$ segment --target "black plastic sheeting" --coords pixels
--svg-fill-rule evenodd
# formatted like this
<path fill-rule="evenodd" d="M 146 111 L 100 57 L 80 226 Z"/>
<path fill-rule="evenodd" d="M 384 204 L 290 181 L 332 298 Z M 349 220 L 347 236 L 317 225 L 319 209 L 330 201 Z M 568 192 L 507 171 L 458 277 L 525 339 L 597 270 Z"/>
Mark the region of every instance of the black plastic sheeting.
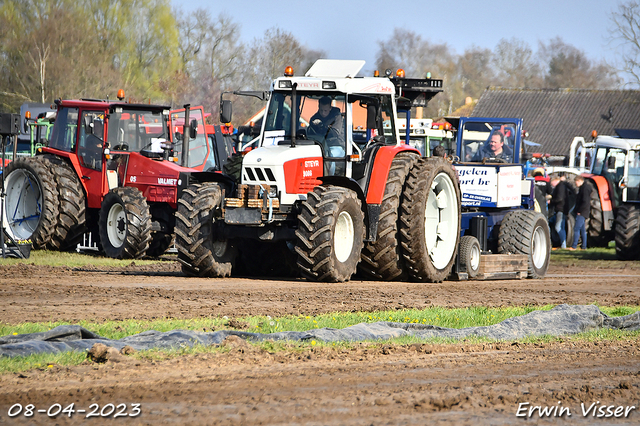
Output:
<path fill-rule="evenodd" d="M 494 325 L 455 329 L 423 324 L 387 322 L 362 323 L 342 329 L 325 328 L 301 332 L 294 331 L 265 334 L 228 330 L 209 332 L 202 332 L 186 330 L 175 330 L 167 332 L 148 331 L 116 340 L 107 339 L 76 325 L 59 326 L 47 332 L 33 333 L 0 337 L 0 356 L 25 356 L 38 353 L 51 353 L 71 351 L 87 351 L 96 343 L 101 343 L 119 350 L 126 346 L 139 350 L 176 348 L 198 344 L 206 346 L 220 344 L 230 335 L 253 341 L 276 340 L 298 341 L 315 340 L 328 342 L 378 340 L 409 336 L 426 339 L 435 337 L 461 339 L 471 336 L 480 336 L 497 340 L 513 340 L 531 336 L 563 336 L 605 328 L 631 331 L 640 329 L 640 311 L 621 317 L 609 317 L 593 305 L 560 305 L 548 311 L 535 311 L 522 316 L 510 318 Z"/>

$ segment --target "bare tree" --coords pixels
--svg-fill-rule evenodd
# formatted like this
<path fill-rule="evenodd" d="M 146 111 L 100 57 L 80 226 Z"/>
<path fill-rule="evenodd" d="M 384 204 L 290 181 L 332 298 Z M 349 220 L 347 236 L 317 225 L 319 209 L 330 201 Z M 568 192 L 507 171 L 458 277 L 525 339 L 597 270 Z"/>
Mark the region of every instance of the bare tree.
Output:
<path fill-rule="evenodd" d="M 463 55 L 459 56 L 457 63 L 456 88 L 456 92 L 453 97 L 454 104 L 459 105 L 463 104 L 466 97 L 470 97 L 476 100 L 481 95 L 485 88 L 495 82 L 495 66 L 493 53 L 489 50 L 473 46 L 470 48 L 466 49 Z"/>
<path fill-rule="evenodd" d="M 506 39 L 502 38 L 494 50 L 495 60 L 495 65 L 497 73 L 497 84 L 503 87 L 516 88 L 531 88 L 542 87 L 541 69 L 533 54 L 531 47 L 524 41 L 516 38 Z"/>
<path fill-rule="evenodd" d="M 611 14 L 611 21 L 610 36 L 611 40 L 617 44 L 616 47 L 619 53 L 620 62 L 618 65 L 620 71 L 631 77 L 632 85 L 640 86 L 640 4 L 634 0 L 629 2 L 620 4 L 617 11 Z"/>
<path fill-rule="evenodd" d="M 235 79 L 236 89 L 264 91 L 268 90 L 274 78 L 281 76 L 287 66 L 292 66 L 297 76 L 304 74 L 312 63 L 319 58 L 326 55 L 325 51 L 308 49 L 298 41 L 294 35 L 277 27 L 273 27 L 267 30 L 262 38 L 253 40 L 247 49 L 241 65 L 242 67 L 241 79 Z M 240 122 L 246 121 L 264 105 L 258 100 L 254 98 L 243 98 L 234 104 L 234 113 Z"/>
<path fill-rule="evenodd" d="M 434 44 L 427 40 L 423 40 L 421 36 L 412 31 L 396 28 L 388 41 L 378 42 L 379 48 L 376 61 L 378 69 L 382 71 L 387 69 L 394 70 L 401 68 L 405 71 L 406 77 L 423 78 L 429 73 L 434 78 L 442 78 L 444 85 L 444 92 L 436 96 L 429 104 L 425 112 L 426 116 L 440 116 L 447 115 L 457 106 L 454 99 L 456 90 L 453 82 L 456 78 L 457 70 L 456 57 L 447 44 Z"/>
<path fill-rule="evenodd" d="M 546 88 L 579 88 L 602 89 L 611 89 L 619 86 L 619 79 L 616 72 L 606 65 L 603 61 L 595 62 L 590 60 L 584 52 L 571 45 L 565 43 L 559 36 L 550 40 L 548 44 L 539 43 L 539 56 L 547 68 L 544 80 Z"/>

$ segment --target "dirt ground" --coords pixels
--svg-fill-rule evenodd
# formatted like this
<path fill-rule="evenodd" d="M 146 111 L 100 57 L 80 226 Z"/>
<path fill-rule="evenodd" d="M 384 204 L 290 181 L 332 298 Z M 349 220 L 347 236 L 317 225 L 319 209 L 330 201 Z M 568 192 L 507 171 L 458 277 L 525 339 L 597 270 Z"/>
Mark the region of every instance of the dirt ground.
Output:
<path fill-rule="evenodd" d="M 526 420 L 535 424 L 639 424 L 640 416 L 640 337 L 614 342 L 559 342 L 540 344 L 513 343 L 434 345 L 387 345 L 357 344 L 351 349 L 317 348 L 273 354 L 240 341 L 228 339 L 229 353 L 206 354 L 152 362 L 123 357 L 101 364 L 89 362 L 76 367 L 59 367 L 0 376 L 0 424 L 80 424 L 92 409 L 99 410 L 91 423 L 212 425 L 217 424 L 395 425 L 400 424 L 511 424 Z M 552 265 L 545 279 L 472 282 L 445 282 L 440 284 L 392 283 L 353 280 L 342 284 L 322 284 L 296 280 L 276 280 L 237 278 L 220 280 L 184 278 L 176 262 L 168 261 L 159 265 L 104 269 L 38 267 L 31 265 L 0 266 L 0 321 L 11 324 L 29 321 L 109 320 L 258 315 L 311 315 L 339 311 L 365 311 L 443 306 L 447 307 L 567 304 L 640 305 L 640 265 L 635 262 L 566 262 Z M 47 413 L 74 404 L 74 415 L 50 417 Z M 34 404 L 36 412 L 30 417 L 16 413 L 18 405 Z M 113 420 L 112 403 L 121 416 Z"/>

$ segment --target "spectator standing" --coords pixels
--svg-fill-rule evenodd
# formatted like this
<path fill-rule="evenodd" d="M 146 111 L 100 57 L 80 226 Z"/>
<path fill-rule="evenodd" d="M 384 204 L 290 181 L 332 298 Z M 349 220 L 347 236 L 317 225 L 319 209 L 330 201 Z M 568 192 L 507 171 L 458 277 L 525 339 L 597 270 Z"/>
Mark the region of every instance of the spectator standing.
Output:
<path fill-rule="evenodd" d="M 575 183 L 578 188 L 578 192 L 576 200 L 576 204 L 575 208 L 576 218 L 574 230 L 573 243 L 570 250 L 575 250 L 577 247 L 580 236 L 582 239 L 582 248 L 583 250 L 587 248 L 586 220 L 590 215 L 590 204 L 592 188 L 591 185 L 584 185 L 584 177 L 578 175 L 575 179 Z"/>
<path fill-rule="evenodd" d="M 566 216 L 569 212 L 570 206 L 568 200 L 568 190 L 572 190 L 568 186 L 565 180 L 559 177 L 554 177 L 550 182 L 553 189 L 550 204 L 554 211 L 555 219 L 555 230 L 557 233 L 561 242 L 560 249 L 566 249 L 566 227 L 565 222 Z"/>

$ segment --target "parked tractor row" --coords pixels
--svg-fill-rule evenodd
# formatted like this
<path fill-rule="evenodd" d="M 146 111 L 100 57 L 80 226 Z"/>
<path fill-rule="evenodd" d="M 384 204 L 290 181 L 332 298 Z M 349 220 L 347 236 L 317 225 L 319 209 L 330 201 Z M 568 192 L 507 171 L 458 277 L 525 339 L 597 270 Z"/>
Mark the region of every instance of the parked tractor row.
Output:
<path fill-rule="evenodd" d="M 168 107 L 108 101 L 60 101 L 49 144 L 35 157 L 14 160 L 6 170 L 6 228 L 15 238 L 31 238 L 37 248 L 72 249 L 87 229 L 99 236 L 100 247 L 109 257 L 132 258 L 163 253 L 171 243 L 173 234 L 183 272 L 194 277 L 225 277 L 233 274 L 300 275 L 311 280 L 339 282 L 348 280 L 356 273 L 372 279 L 438 282 L 448 278 L 543 277 L 549 264 L 549 230 L 545 217 L 533 210 L 533 180 L 523 178 L 519 160 L 521 122 L 515 119 L 466 119 L 452 125 L 456 132 L 456 154 L 445 157 L 425 155 L 402 140 L 397 113 L 404 112 L 409 127 L 411 107 L 423 106 L 442 89 L 442 80 L 405 78 L 403 72 L 382 77 L 356 77 L 365 62 L 318 60 L 304 76 L 295 76 L 290 68 L 261 96 L 268 101 L 255 149 L 231 158 L 238 172 L 235 176 L 220 171 L 230 153 L 222 138 L 217 145 L 216 168 L 207 167 L 208 156 L 201 110 L 170 111 Z M 506 163 L 494 158 L 471 158 L 499 132 L 516 158 Z M 221 122 L 231 122 L 231 101 L 221 99 Z"/>

